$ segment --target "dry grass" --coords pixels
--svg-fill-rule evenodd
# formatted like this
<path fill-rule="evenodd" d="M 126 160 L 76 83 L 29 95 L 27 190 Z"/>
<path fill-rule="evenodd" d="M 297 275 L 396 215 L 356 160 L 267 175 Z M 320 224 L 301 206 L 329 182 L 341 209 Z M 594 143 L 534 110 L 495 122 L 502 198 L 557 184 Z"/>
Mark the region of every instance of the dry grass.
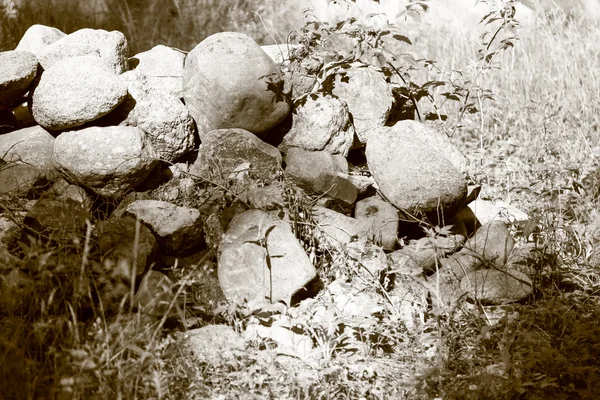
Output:
<path fill-rule="evenodd" d="M 479 78 L 478 87 L 489 89 L 495 94 L 495 101 L 478 100 L 480 112 L 458 121 L 454 104 L 442 106 L 449 117 L 445 127 L 470 160 L 470 178 L 484 186 L 483 197 L 504 200 L 528 212 L 537 225 L 531 236 L 524 237 L 522 228 L 516 232 L 518 241 L 535 241 L 547 249 L 539 267 L 542 272 L 532 303 L 513 305 L 497 312 L 506 317 L 497 325 L 490 324 L 489 315 L 474 307 L 429 316 L 427 323 L 409 332 L 389 317 L 364 335 L 376 335 L 394 345 L 393 357 L 373 351 L 368 359 L 348 361 L 341 345 L 324 364 L 300 372 L 317 377 L 307 385 L 293 365 L 282 366 L 270 351 L 250 351 L 225 366 L 198 365 L 181 356 L 178 347 L 153 324 L 125 311 L 106 319 L 103 310 L 88 310 L 85 322 L 77 311 L 89 305 L 85 296 L 76 296 L 77 281 L 62 282 L 68 263 L 53 263 L 41 247 L 22 249 L 34 275 L 49 270 L 38 283 L 25 317 L 3 318 L 0 327 L 0 385 L 6 398 L 182 398 L 195 394 L 197 398 L 345 398 L 541 399 L 546 398 L 590 399 L 599 398 L 598 373 L 600 354 L 598 325 L 600 282 L 600 214 L 597 210 L 600 182 L 598 173 L 600 86 L 597 74 L 600 50 L 600 30 L 594 20 L 571 21 L 558 17 L 551 21 L 543 20 L 518 32 L 519 41 L 497 60 L 497 70 L 488 71 Z M 224 30 L 244 31 L 261 43 L 272 43 L 271 34 L 281 42 L 291 28 L 300 24 L 298 9 L 287 2 L 241 1 L 196 1 L 193 9 L 186 8 L 183 2 L 109 1 L 110 10 L 117 10 L 109 21 L 80 20 L 76 8 L 54 9 L 28 0 L 22 14 L 16 20 L 0 19 L 0 50 L 13 48 L 27 27 L 36 22 L 57 27 L 67 33 L 85 27 L 122 30 L 129 39 L 132 54 L 161 43 L 187 50 L 212 33 Z M 438 72 L 415 71 L 414 80 L 423 82 L 444 77 L 472 79 L 480 72 L 474 59 L 480 45 L 476 35 L 466 35 L 460 25 L 441 24 L 406 26 L 414 45 L 396 48 L 420 58 L 438 60 Z M 246 320 L 237 313 L 228 315 L 233 326 L 242 326 Z M 424 355 L 433 348 L 438 352 L 433 358 Z M 334 333 L 327 343 L 340 342 Z M 61 282 L 57 293 L 52 283 Z"/>

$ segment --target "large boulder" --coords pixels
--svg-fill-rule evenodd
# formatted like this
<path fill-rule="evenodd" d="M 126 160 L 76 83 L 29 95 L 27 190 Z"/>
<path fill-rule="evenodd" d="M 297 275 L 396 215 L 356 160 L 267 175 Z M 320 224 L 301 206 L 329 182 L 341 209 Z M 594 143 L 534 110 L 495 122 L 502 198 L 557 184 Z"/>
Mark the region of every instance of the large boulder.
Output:
<path fill-rule="evenodd" d="M 44 127 L 51 130 L 58 130 L 76 127 L 97 119 L 111 112 L 127 97 L 127 87 L 110 68 L 105 65 L 98 57 L 90 56 L 69 58 L 59 61 L 43 73 L 39 83 L 34 92 L 32 100 L 32 110 L 35 120 Z"/>
<path fill-rule="evenodd" d="M 195 129 L 194 122 L 188 111 L 179 98 L 153 87 L 142 73 L 136 70 L 123 73 L 119 78 L 126 84 L 129 95 L 123 104 L 116 110 L 116 114 L 126 114 L 125 120 L 120 125 L 136 126 L 143 130 L 150 139 L 161 160 L 171 162 L 186 154 L 194 148 L 194 135 Z"/>
<path fill-rule="evenodd" d="M 208 179 L 216 178 L 226 179 L 237 174 L 245 175 L 267 181 L 273 181 L 281 170 L 282 156 L 276 148 L 264 142 L 252 133 L 242 129 L 218 129 L 207 134 L 203 140 L 198 152 L 198 156 L 188 173 Z"/>
<path fill-rule="evenodd" d="M 212 130 L 226 128 L 240 128 L 258 134 L 271 129 L 285 118 L 290 108 L 287 95 L 284 91 L 284 81 L 283 76 L 276 65 L 254 40 L 244 34 L 231 32 L 213 34 L 196 46 L 186 57 L 183 75 L 184 91 L 183 95 L 188 108 L 197 125 L 202 140 Z"/>
<path fill-rule="evenodd" d="M 333 154 L 340 154 L 346 157 L 353 143 L 355 131 L 346 105 L 336 98 L 329 96 L 314 95 L 308 96 L 305 103 L 295 108 L 292 125 L 289 131 L 284 137 L 282 143 L 279 147 L 284 151 L 291 147 L 298 147 L 312 151 L 324 150 Z"/>
<path fill-rule="evenodd" d="M 64 132 L 56 138 L 53 151 L 53 161 L 58 169 L 67 175 L 71 181 L 81 184 L 101 195 L 111 197 L 118 197 L 144 181 L 158 162 L 158 155 L 151 143 L 143 131 L 135 127 L 121 126 L 117 127 L 92 127 L 76 131 Z"/>
<path fill-rule="evenodd" d="M 371 132 L 372 138 L 367 144 L 366 155 L 369 169 L 383 195 L 395 206 L 410 213 L 421 212 L 435 219 L 442 214 L 447 220 L 456 214 L 464 205 L 467 195 L 467 184 L 462 172 L 447 158 L 442 150 L 432 147 L 430 143 L 415 135 L 412 129 L 405 130 L 403 121 L 391 127 L 381 127 Z"/>
<path fill-rule="evenodd" d="M 89 29 L 85 28 L 74 32 L 57 40 L 46 47 L 38 56 L 41 65 L 46 70 L 58 62 L 67 58 L 82 56 L 94 56 L 99 57 L 106 66 L 113 70 L 115 74 L 120 74 L 127 70 L 128 47 L 126 38 L 121 32 L 115 31 L 110 32 L 99 29 Z"/>
<path fill-rule="evenodd" d="M 259 210 L 249 210 L 235 217 L 231 222 L 218 250 L 218 264 L 219 282 L 228 301 L 233 304 L 242 305 L 246 300 L 251 307 L 265 303 L 283 301 L 289 305 L 294 294 L 316 277 L 316 271 L 300 243 L 296 238 L 287 222 L 280 220 L 266 212 Z"/>
<path fill-rule="evenodd" d="M 183 69 L 185 57 L 185 53 L 177 49 L 162 45 L 158 45 L 149 50 L 137 54 L 129 59 L 130 66 L 145 76 L 147 80 L 148 85 L 154 89 L 166 92 L 178 98 L 182 98 L 183 82 Z"/>
<path fill-rule="evenodd" d="M 385 125 L 392 108 L 394 99 L 391 87 L 387 82 L 382 72 L 374 67 L 365 65 L 361 63 L 353 63 L 347 68 L 338 67 L 332 70 L 328 76 L 333 85 L 332 94 L 347 104 L 348 109 L 352 115 L 355 130 L 359 140 L 362 144 L 366 144 L 371 131 Z"/>
<path fill-rule="evenodd" d="M 65 33 L 56 28 L 38 24 L 34 24 L 27 29 L 15 49 L 17 51 L 29 51 L 39 58 L 44 49 L 49 45 L 66 36 Z"/>
<path fill-rule="evenodd" d="M 26 51 L 7 51 L 5 52 L 0 52 L 0 110 L 6 109 L 10 109 L 18 104 L 22 98 L 27 92 L 38 71 L 38 63 L 37 59 L 33 53 Z"/>

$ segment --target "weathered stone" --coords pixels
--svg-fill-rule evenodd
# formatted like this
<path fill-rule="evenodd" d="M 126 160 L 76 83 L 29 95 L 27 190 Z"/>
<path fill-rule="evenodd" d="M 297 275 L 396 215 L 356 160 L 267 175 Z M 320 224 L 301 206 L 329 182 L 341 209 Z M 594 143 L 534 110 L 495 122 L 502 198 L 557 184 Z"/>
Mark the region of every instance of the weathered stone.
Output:
<path fill-rule="evenodd" d="M 82 205 L 84 209 L 91 213 L 93 205 L 93 201 L 84 189 L 76 185 L 71 184 L 64 179 L 60 178 L 50 187 L 44 195 L 54 196 L 54 198 L 69 198 L 76 201 Z"/>
<path fill-rule="evenodd" d="M 142 73 L 147 79 L 148 85 L 154 89 L 168 93 L 180 99 L 183 94 L 183 69 L 185 57 L 185 53 L 177 49 L 162 45 L 158 45 L 149 50 L 138 54 L 129 59 L 130 64 L 134 64 L 135 70 Z"/>
<path fill-rule="evenodd" d="M 419 275 L 423 273 L 423 268 L 414 257 L 411 256 L 400 250 L 398 250 L 388 254 L 388 259 L 391 265 L 392 272 L 403 275 L 415 276 Z"/>
<path fill-rule="evenodd" d="M 180 309 L 173 289 L 175 284 L 165 275 L 157 271 L 151 270 L 145 274 L 135 295 L 134 300 L 137 307 L 144 313 L 150 316 L 160 318 L 166 315 L 171 316 L 176 316 L 180 315 Z"/>
<path fill-rule="evenodd" d="M 86 220 L 91 220 L 91 216 L 82 206 L 82 205 L 71 199 L 61 199 L 39 198 L 29 211 L 24 219 L 24 223 L 27 233 L 50 243 L 55 243 L 59 245 L 76 243 L 82 240 L 85 233 L 86 225 Z"/>
<path fill-rule="evenodd" d="M 378 197 L 374 196 L 363 199 L 356 203 L 355 210 L 355 218 L 364 223 L 367 228 L 367 233 L 372 241 L 381 245 L 384 250 L 394 250 L 397 246 L 399 222 L 398 211 L 391 205 Z"/>
<path fill-rule="evenodd" d="M 198 157 L 190 169 L 190 174 L 199 176 L 207 179 L 216 178 L 222 179 L 235 178 L 235 172 L 246 173 L 249 177 L 269 182 L 275 179 L 281 169 L 282 158 L 278 150 L 274 147 L 265 143 L 253 134 L 242 129 L 220 129 L 208 133 L 203 140 L 198 153 Z M 240 166 L 245 167 L 240 171 Z"/>
<path fill-rule="evenodd" d="M 82 125 L 87 122 L 93 121 L 111 112 L 124 100 L 127 94 L 127 86 L 97 57 L 87 56 L 68 58 L 58 62 L 44 72 L 33 94 L 32 103 L 32 110 L 35 120 L 45 128 L 53 130 L 65 129 Z"/>
<path fill-rule="evenodd" d="M 7 134 L 0 135 L 0 158 L 6 162 L 24 164 L 28 164 L 35 167 L 44 168 L 52 168 L 52 154 L 54 141 L 54 137 L 42 127 L 38 126 L 33 127 L 21 129 Z"/>
<path fill-rule="evenodd" d="M 105 261 L 109 259 L 115 266 L 121 262 L 125 262 L 129 270 L 135 267 L 136 275 L 140 275 L 146 272 L 155 260 L 158 253 L 158 246 L 156 238 L 146 226 L 140 222 L 138 229 L 135 218 L 127 216 L 122 218 L 112 218 L 108 220 L 98 222 L 97 227 L 99 248 Z"/>
<path fill-rule="evenodd" d="M 337 99 L 330 96 L 313 95 L 308 97 L 305 103 L 295 109 L 291 128 L 285 136 L 279 148 L 285 152 L 291 147 L 299 147 L 311 151 L 324 151 L 334 154 L 339 154 L 347 156 L 354 140 L 354 130 L 348 110 L 344 104 Z"/>
<path fill-rule="evenodd" d="M 357 241 L 365 237 L 366 231 L 364 224 L 354 218 L 349 217 L 345 215 L 327 208 L 321 207 L 316 207 L 313 211 L 313 215 L 319 232 L 321 245 L 327 245 L 335 247 L 343 246 L 347 246 L 352 242 Z"/>
<path fill-rule="evenodd" d="M 462 291 L 466 292 L 470 298 L 484 303 L 503 304 L 519 301 L 530 295 L 534 289 L 531 281 L 528 276 L 518 271 L 489 269 L 483 269 L 468 273 L 461 281 L 460 286 Z"/>
<path fill-rule="evenodd" d="M 527 214 L 508 204 L 500 201 L 493 202 L 488 200 L 477 199 L 467 205 L 467 206 L 471 211 L 479 224 L 484 225 L 494 221 L 500 221 L 509 224 L 517 222 L 525 222 L 529 220 Z"/>
<path fill-rule="evenodd" d="M 15 106 L 20 103 L 23 97 L 27 92 L 31 83 L 37 75 L 38 67 L 38 62 L 34 54 L 26 51 L 7 51 L 5 52 L 0 52 L 0 110 L 7 109 L 11 109 Z"/>
<path fill-rule="evenodd" d="M 265 52 L 249 37 L 241 33 L 223 32 L 208 37 L 194 48 L 186 57 L 183 75 L 185 103 L 196 122 L 201 139 L 205 140 L 205 135 L 216 129 L 229 128 L 239 128 L 258 134 L 265 132 L 274 127 L 287 116 L 290 108 L 287 94 L 284 91 L 284 81 L 282 73 Z"/>
<path fill-rule="evenodd" d="M 431 218 L 436 219 L 441 215 L 448 219 L 455 215 L 463 206 L 467 195 L 467 185 L 462 173 L 439 151 L 426 142 L 421 140 L 410 130 L 402 130 L 402 124 L 398 123 L 393 127 L 382 127 L 370 132 L 375 139 L 367 143 L 366 154 L 369 169 L 380 190 L 387 199 L 398 208 L 412 213 L 423 212 Z"/>
<path fill-rule="evenodd" d="M 76 131 L 64 132 L 56 138 L 54 145 L 53 159 L 58 169 L 65 173 L 72 181 L 85 186 L 99 194 L 111 197 L 118 197 L 143 182 L 158 162 L 158 156 L 144 132 L 137 127 L 92 127 Z"/>
<path fill-rule="evenodd" d="M 27 29 L 15 49 L 17 51 L 29 51 L 39 58 L 47 46 L 66 36 L 65 33 L 56 28 L 38 24 L 34 24 Z"/>
<path fill-rule="evenodd" d="M 505 224 L 500 221 L 495 221 L 487 224 L 478 229 L 476 233 L 465 244 L 462 253 L 469 252 L 483 259 L 487 262 L 493 263 L 496 267 L 501 268 L 505 266 L 509 256 L 514 246 L 514 240 Z"/>
<path fill-rule="evenodd" d="M 225 295 L 230 303 L 240 305 L 247 301 L 250 308 L 265 303 L 283 301 L 289 306 L 292 296 L 316 277 L 316 272 L 302 246 L 296 238 L 287 222 L 280 220 L 261 210 L 250 210 L 237 216 L 232 220 L 219 248 L 218 265 L 219 281 Z"/>
<path fill-rule="evenodd" d="M 104 65 L 111 69 L 117 75 L 122 73 L 127 70 L 128 47 L 126 38 L 121 32 L 115 31 L 110 32 L 100 29 L 86 29 L 76 31 L 49 44 L 38 56 L 40 63 L 45 71 L 63 59 L 82 56 L 92 56 L 99 57 Z"/>
<path fill-rule="evenodd" d="M 177 206 L 168 202 L 155 200 L 137 200 L 127 206 L 127 213 L 138 218 L 145 224 L 155 233 L 162 248 L 169 254 L 186 256 L 203 247 L 204 243 L 202 220 L 200 212 L 196 208 L 183 207 Z"/>
<path fill-rule="evenodd" d="M 393 96 L 391 88 L 382 72 L 373 67 L 358 63 L 354 63 L 348 68 L 339 67 L 330 72 L 328 78 L 333 80 L 333 87 L 332 94 L 345 103 L 352 116 L 357 137 L 362 144 L 366 144 L 373 130 L 385 125 L 393 104 Z"/>
<path fill-rule="evenodd" d="M 203 363 L 215 366 L 225 364 L 235 359 L 237 355 L 242 355 L 246 346 L 244 339 L 229 326 L 225 325 L 208 325 L 201 328 L 190 330 L 179 336 L 185 349 L 191 353 L 196 362 Z"/>
<path fill-rule="evenodd" d="M 240 194 L 240 198 L 247 203 L 253 208 L 260 209 L 266 211 L 280 210 L 285 208 L 286 203 L 285 194 L 283 185 L 277 182 L 274 182 L 267 186 L 259 187 L 255 184 L 251 185 L 246 191 Z"/>
<path fill-rule="evenodd" d="M 123 113 L 127 116 L 121 125 L 136 126 L 144 131 L 150 139 L 161 160 L 171 162 L 186 154 L 194 148 L 194 122 L 186 108 L 177 97 L 171 95 L 152 88 L 147 78 L 141 73 L 136 70 L 123 73 L 119 78 L 126 84 L 129 94 L 124 103 L 115 111 L 119 114 Z"/>

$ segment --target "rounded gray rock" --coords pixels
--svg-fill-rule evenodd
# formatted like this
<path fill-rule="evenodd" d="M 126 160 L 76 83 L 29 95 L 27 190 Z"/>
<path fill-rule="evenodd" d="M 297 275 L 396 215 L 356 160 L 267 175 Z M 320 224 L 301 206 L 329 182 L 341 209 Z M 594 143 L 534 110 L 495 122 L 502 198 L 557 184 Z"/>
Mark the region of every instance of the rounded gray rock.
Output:
<path fill-rule="evenodd" d="M 46 70 L 56 63 L 67 58 L 90 55 L 99 57 L 105 65 L 112 69 L 116 74 L 120 74 L 127 70 L 128 47 L 126 39 L 122 32 L 114 31 L 109 32 L 101 29 L 89 29 L 85 28 L 74 32 L 54 42 L 46 47 L 38 57 L 43 68 Z"/>
<path fill-rule="evenodd" d="M 88 122 L 93 121 L 109 113 L 119 105 L 125 98 L 127 94 L 127 86 L 97 57 L 87 56 L 64 59 L 58 62 L 42 74 L 40 81 L 34 92 L 32 102 L 32 110 L 34 118 L 39 124 L 48 129 L 55 130 L 66 129 L 82 125 Z"/>
<path fill-rule="evenodd" d="M 341 154 L 346 157 L 353 143 L 355 131 L 347 107 L 335 97 L 325 96 L 308 97 L 305 104 L 296 108 L 291 128 L 284 138 L 280 147 L 284 152 L 290 147 L 300 147 L 306 150 L 317 151 L 323 150 L 335 154 Z"/>
<path fill-rule="evenodd" d="M 38 63 L 37 59 L 33 53 L 25 51 L 7 51 L 5 52 L 0 52 L 0 110 L 9 109 L 16 105 L 28 91 L 31 83 L 37 75 L 38 67 Z"/>
<path fill-rule="evenodd" d="M 120 126 L 116 127 L 92 127 L 76 131 L 63 132 L 54 141 L 53 160 L 57 168 L 64 173 L 73 181 L 89 188 L 99 194 L 110 197 L 116 197 L 121 195 L 143 182 L 158 162 L 157 154 L 150 141 L 141 129 L 135 127 Z"/>
<path fill-rule="evenodd" d="M 284 78 L 277 66 L 252 38 L 240 33 L 225 32 L 212 35 L 196 46 L 186 57 L 183 75 L 183 93 L 186 104 L 197 125 L 201 140 L 204 134 L 216 129 L 229 128 L 240 128 L 258 134 L 271 129 L 286 117 L 290 108 L 287 94 L 284 91 Z"/>
<path fill-rule="evenodd" d="M 410 131 L 395 127 L 381 127 L 371 133 L 371 140 L 367 143 L 366 154 L 369 169 L 383 195 L 395 206 L 411 213 L 422 212 L 430 216 L 443 215 L 447 219 L 456 214 L 463 207 L 467 194 L 467 184 L 463 175 L 443 153 L 415 135 Z"/>

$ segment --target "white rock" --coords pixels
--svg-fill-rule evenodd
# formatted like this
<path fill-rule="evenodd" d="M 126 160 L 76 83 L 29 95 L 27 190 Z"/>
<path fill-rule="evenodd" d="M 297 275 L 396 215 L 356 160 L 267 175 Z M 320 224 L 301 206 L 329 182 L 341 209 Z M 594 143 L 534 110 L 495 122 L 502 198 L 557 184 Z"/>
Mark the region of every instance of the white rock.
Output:
<path fill-rule="evenodd" d="M 97 56 L 103 61 L 105 65 L 112 69 L 116 74 L 120 74 L 128 69 L 127 65 L 128 49 L 126 37 L 121 32 L 115 31 L 110 32 L 100 29 L 90 29 L 86 28 L 74 32 L 48 45 L 38 56 L 41 65 L 46 70 L 59 61 L 68 58 L 80 56 Z"/>
<path fill-rule="evenodd" d="M 123 127 L 92 127 L 76 131 L 70 131 L 64 132 L 57 137 L 54 143 L 53 160 L 58 169 L 66 174 L 72 181 L 81 184 L 102 195 L 112 197 L 119 196 L 143 182 L 158 162 L 157 154 L 148 138 L 140 128 L 121 126 Z"/>
<path fill-rule="evenodd" d="M 179 98 L 183 97 L 183 69 L 185 57 L 185 53 L 177 49 L 162 45 L 158 45 L 149 50 L 138 54 L 130 58 L 130 63 L 138 62 L 134 69 L 146 76 L 148 83 L 152 88 L 165 91 Z"/>
<path fill-rule="evenodd" d="M 38 67 L 38 62 L 33 53 L 26 51 L 8 51 L 4 52 L 0 52 L 0 110 L 6 109 L 10 109 L 18 104 L 22 98 L 27 92 L 31 83 L 37 75 Z"/>
<path fill-rule="evenodd" d="M 32 110 L 35 120 L 45 128 L 53 130 L 65 129 L 75 127 L 97 119 L 111 112 L 124 100 L 127 94 L 127 86 L 97 57 L 87 56 L 68 58 L 58 62 L 44 72 L 37 87 L 34 92 L 32 102 Z"/>
<path fill-rule="evenodd" d="M 33 126 L 35 127 L 26 128 L 9 133 L 0 135 L 0 156 L 5 161 L 15 162 L 27 164 L 42 168 L 48 168 L 52 167 L 52 155 L 55 138 L 41 126 Z"/>
<path fill-rule="evenodd" d="M 20 40 L 15 50 L 20 51 L 29 51 L 39 58 L 44 49 L 49 45 L 66 36 L 65 33 L 56 28 L 39 24 L 35 24 L 30 26 Z"/>

